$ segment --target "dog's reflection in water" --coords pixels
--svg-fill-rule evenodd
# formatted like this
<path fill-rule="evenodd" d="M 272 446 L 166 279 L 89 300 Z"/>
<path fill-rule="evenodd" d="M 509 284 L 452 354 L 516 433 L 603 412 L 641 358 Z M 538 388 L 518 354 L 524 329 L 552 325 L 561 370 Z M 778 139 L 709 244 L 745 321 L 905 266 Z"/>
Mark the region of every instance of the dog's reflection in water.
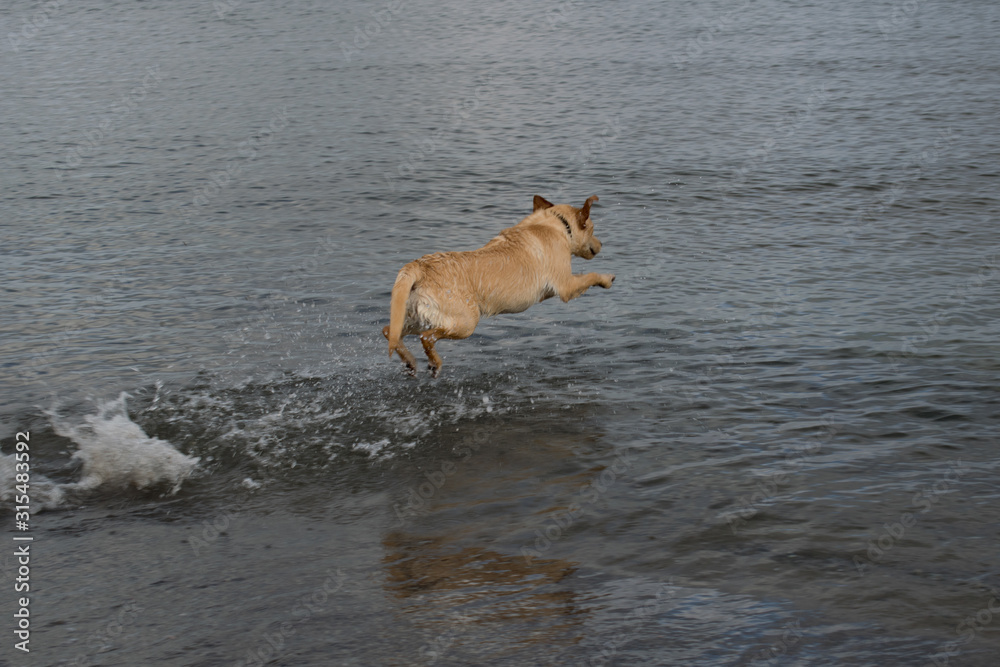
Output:
<path fill-rule="evenodd" d="M 420 538 L 396 532 L 384 537 L 387 592 L 402 603 L 401 609 L 412 623 L 432 639 L 421 652 L 428 654 L 461 651 L 461 645 L 473 651 L 489 646 L 490 650 L 515 653 L 536 646 L 571 645 L 580 635 L 586 612 L 581 610 L 578 594 L 569 586 L 559 586 L 560 582 L 575 572 L 576 565 L 564 560 L 504 555 L 492 550 L 471 546 L 457 550 L 444 539 Z"/>

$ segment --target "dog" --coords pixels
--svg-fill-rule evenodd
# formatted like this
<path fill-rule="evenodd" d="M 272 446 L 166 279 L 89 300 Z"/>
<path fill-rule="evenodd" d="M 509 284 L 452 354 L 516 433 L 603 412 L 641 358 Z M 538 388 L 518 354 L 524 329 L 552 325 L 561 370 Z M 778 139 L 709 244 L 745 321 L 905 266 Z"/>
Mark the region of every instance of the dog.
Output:
<path fill-rule="evenodd" d="M 516 225 L 503 230 L 479 250 L 433 253 L 406 264 L 398 273 L 391 293 L 390 324 L 382 329 L 388 342 L 390 359 L 397 352 L 411 376 L 416 376 L 416 361 L 401 339 L 405 336 L 419 334 L 433 377 L 438 377 L 443 361 L 433 346 L 440 339 L 465 339 L 473 333 L 481 317 L 522 312 L 534 304 L 557 295 L 566 303 L 595 285 L 610 289 L 615 278 L 613 274 L 572 274 L 571 263 L 573 255 L 589 260 L 601 252 L 602 244 L 594 235 L 594 226 L 590 216 L 591 204 L 599 200 L 597 195 L 589 197 L 580 209 L 566 204 L 554 205 L 536 194 L 533 201 L 533 212 Z"/>

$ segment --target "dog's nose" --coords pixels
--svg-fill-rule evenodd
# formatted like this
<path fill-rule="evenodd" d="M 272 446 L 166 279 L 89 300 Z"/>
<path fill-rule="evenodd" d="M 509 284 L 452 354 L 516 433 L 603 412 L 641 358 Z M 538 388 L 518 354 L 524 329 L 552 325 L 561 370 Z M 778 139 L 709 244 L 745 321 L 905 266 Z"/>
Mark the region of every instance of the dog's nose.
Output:
<path fill-rule="evenodd" d="M 591 243 L 590 247 L 593 254 L 595 255 L 599 253 L 602 247 L 601 243 L 598 239 L 594 238 Z"/>

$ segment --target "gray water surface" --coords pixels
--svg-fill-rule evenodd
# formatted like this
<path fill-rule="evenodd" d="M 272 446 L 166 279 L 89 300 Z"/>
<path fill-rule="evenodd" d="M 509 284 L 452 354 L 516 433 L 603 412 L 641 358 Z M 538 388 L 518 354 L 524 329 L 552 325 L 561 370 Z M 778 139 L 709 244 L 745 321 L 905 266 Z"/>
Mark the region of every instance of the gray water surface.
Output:
<path fill-rule="evenodd" d="M 175 495 L 168 483 L 142 490 L 111 481 L 33 516 L 32 653 L 3 650 L 11 665 L 995 665 L 1000 651 L 1000 487 L 998 483 L 1000 245 L 997 224 L 1000 165 L 1000 6 L 993 2 L 591 2 L 474 4 L 455 2 L 97 2 L 77 0 L 0 11 L 0 185 L 2 280 L 0 421 L 4 455 L 14 451 L 14 432 L 31 430 L 33 472 L 65 486 L 81 478 L 77 449 L 124 446 L 134 425 L 200 462 Z M 396 270 L 427 252 L 476 248 L 529 213 L 534 194 L 580 207 L 590 194 L 602 254 L 573 268 L 617 274 L 614 288 L 484 321 L 470 340 L 441 342 L 443 377 L 408 379 L 381 337 Z M 88 444 L 56 434 L 57 425 L 108 413 Z M 12 619 L 15 595 L 4 585 L 2 615 Z"/>

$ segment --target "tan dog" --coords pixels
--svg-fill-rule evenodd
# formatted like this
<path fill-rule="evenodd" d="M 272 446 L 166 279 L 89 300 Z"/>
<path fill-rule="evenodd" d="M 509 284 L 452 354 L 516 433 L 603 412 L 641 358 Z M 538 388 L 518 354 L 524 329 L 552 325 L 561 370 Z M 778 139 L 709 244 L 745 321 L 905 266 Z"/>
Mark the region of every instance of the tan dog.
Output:
<path fill-rule="evenodd" d="M 536 194 L 533 213 L 514 226 L 503 230 L 482 248 L 473 251 L 433 253 L 406 264 L 398 273 L 391 295 L 390 324 L 382 330 L 389 343 L 389 354 L 398 353 L 412 376 L 416 373 L 416 361 L 402 341 L 402 336 L 419 334 L 434 378 L 438 374 L 443 362 L 433 346 L 439 339 L 464 339 L 472 334 L 482 316 L 521 312 L 536 303 L 557 295 L 566 302 L 579 296 L 594 285 L 610 288 L 615 278 L 613 274 L 572 274 L 571 255 L 592 259 L 602 248 L 601 242 L 594 237 L 590 209 L 597 196 L 591 196 L 580 209 L 567 205 L 554 205 Z"/>

